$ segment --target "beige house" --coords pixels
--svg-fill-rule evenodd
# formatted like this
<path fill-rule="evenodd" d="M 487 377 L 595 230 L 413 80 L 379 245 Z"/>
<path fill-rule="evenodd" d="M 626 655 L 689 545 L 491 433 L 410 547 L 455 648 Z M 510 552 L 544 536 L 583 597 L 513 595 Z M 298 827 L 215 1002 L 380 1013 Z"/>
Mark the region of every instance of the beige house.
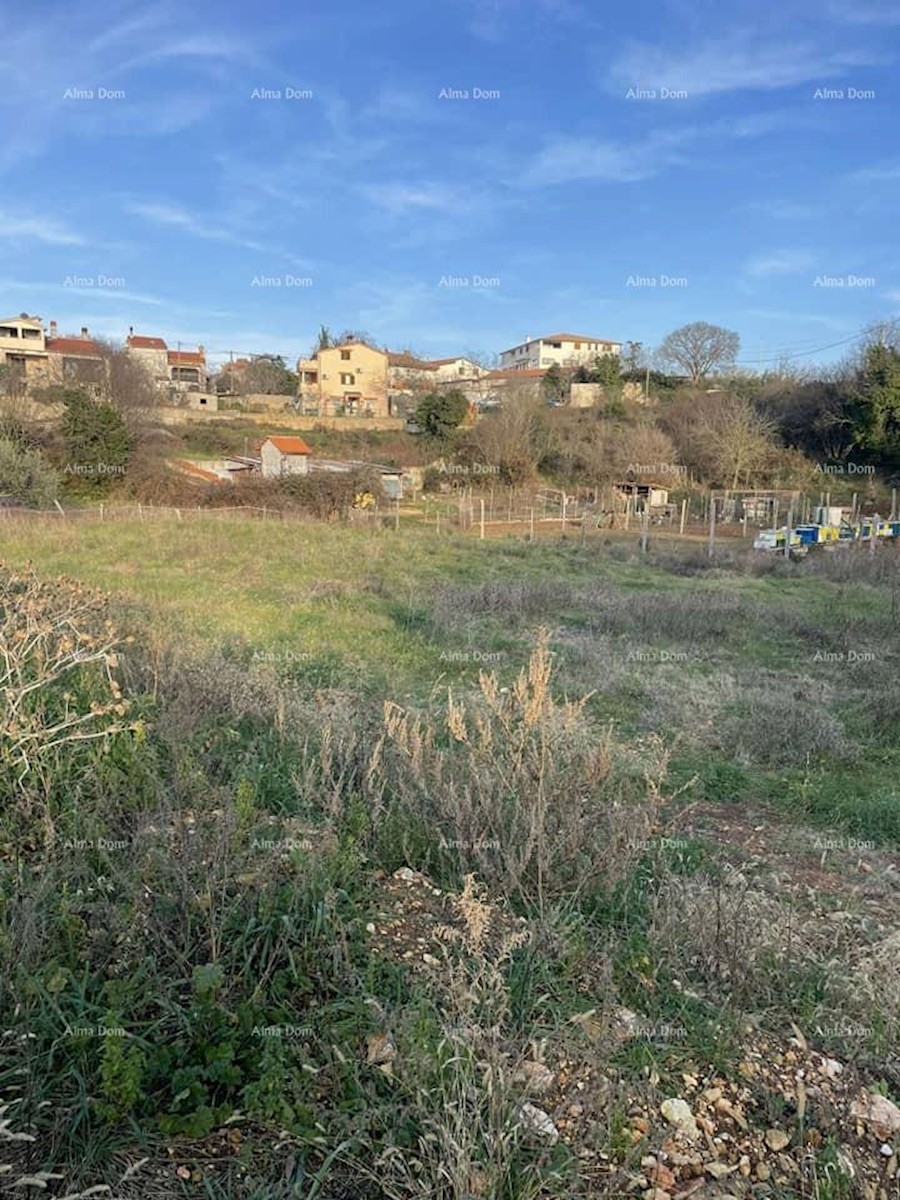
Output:
<path fill-rule="evenodd" d="M 126 340 L 126 350 L 129 355 L 141 363 L 159 388 L 165 389 L 170 380 L 167 343 L 161 338 L 139 335 L 135 335 L 132 327 Z"/>
<path fill-rule="evenodd" d="M 290 436 L 267 437 L 263 442 L 260 449 L 261 472 L 264 478 L 277 478 L 298 474 L 308 474 L 311 449 L 300 437 Z"/>
<path fill-rule="evenodd" d="M 10 368 L 16 375 L 23 390 L 33 383 L 42 381 L 46 378 L 48 367 L 48 358 L 45 332 L 41 318 L 23 313 L 18 316 L 0 320 L 0 366 Z"/>
<path fill-rule="evenodd" d="M 540 368 L 545 369 L 555 365 L 572 367 L 589 364 L 602 355 L 620 355 L 622 344 L 590 335 L 578 335 L 570 333 L 554 333 L 535 338 L 526 337 L 524 342 L 500 353 L 500 369 L 523 370 Z"/>
<path fill-rule="evenodd" d="M 50 335 L 46 339 L 48 365 L 46 382 L 57 385 L 82 387 L 92 392 L 100 389 L 108 377 L 108 355 L 104 348 L 90 337 L 88 327 L 82 326 L 79 336 L 56 337 L 56 322 L 50 322 Z"/>
<path fill-rule="evenodd" d="M 312 359 L 299 359 L 297 368 L 302 409 L 315 415 L 326 416 L 368 416 L 381 417 L 389 415 L 389 355 L 363 342 L 354 340 L 319 350 Z"/>

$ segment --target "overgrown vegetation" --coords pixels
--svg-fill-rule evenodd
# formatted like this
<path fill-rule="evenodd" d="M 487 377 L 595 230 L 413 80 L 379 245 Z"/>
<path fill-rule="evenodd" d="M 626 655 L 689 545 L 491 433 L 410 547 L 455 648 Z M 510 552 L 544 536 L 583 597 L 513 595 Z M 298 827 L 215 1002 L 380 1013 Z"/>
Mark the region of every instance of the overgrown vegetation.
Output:
<path fill-rule="evenodd" d="M 900 1002 L 894 971 L 898 917 L 890 856 L 900 839 L 896 802 L 897 558 L 891 549 L 767 565 L 723 553 L 715 563 L 599 545 L 491 546 L 309 526 L 297 554 L 294 528 L 201 522 L 7 529 L 10 566 L 0 575 L 0 790 L 0 1097 L 19 1140 L 2 1144 L 11 1178 L 62 1175 L 57 1195 L 106 1182 L 124 1196 L 400 1196 L 617 1196 L 638 1156 L 618 1107 L 681 1086 L 682 1073 L 734 1067 L 745 1022 L 778 1034 L 796 1024 L 811 1042 L 895 1093 Z M 560 1061 L 601 1063 L 614 1082 L 591 1148 L 607 1156 L 602 1175 L 522 1122 L 524 1064 L 537 1071 L 547 1043 Z M 619 1004 L 673 1035 L 621 1045 L 609 1030 Z M 26 560 L 120 590 L 112 599 L 71 580 L 47 583 L 23 569 Z M 121 1181 L 124 1154 L 154 1163 Z M 176 1162 L 220 1162 L 180 1181 Z M 123 593 L 117 563 L 141 564 Z M 445 905 L 433 926 L 421 921 L 428 904 Z M 723 831 L 744 820 L 749 832 L 731 840 Z"/>

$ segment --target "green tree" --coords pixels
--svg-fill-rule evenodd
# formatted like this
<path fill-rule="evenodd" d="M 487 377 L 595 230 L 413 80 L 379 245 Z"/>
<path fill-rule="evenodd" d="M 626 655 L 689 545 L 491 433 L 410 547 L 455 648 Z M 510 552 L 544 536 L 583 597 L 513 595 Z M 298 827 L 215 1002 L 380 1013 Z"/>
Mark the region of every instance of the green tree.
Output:
<path fill-rule="evenodd" d="M 113 480 L 123 475 L 128 463 L 134 441 L 121 414 L 109 402 L 92 400 L 80 389 L 69 389 L 63 393 L 62 398 L 65 408 L 61 423 L 61 433 L 65 448 L 65 460 L 64 473 L 72 482 L 81 485 L 76 489 L 90 492 L 104 492 Z"/>
<path fill-rule="evenodd" d="M 884 342 L 876 342 L 866 348 L 859 377 L 854 392 L 854 430 L 859 446 L 871 456 L 882 469 L 892 471 L 900 469 L 900 350 Z"/>
<path fill-rule="evenodd" d="M 19 441 L 3 437 L 0 441 L 0 497 L 10 497 L 28 507 L 40 509 L 51 508 L 58 495 L 58 476 L 37 448 L 23 446 Z"/>
<path fill-rule="evenodd" d="M 563 402 L 568 394 L 569 380 L 558 363 L 553 363 L 543 377 L 542 385 L 545 398 L 548 403 L 558 404 Z"/>
<path fill-rule="evenodd" d="M 424 396 L 415 411 L 414 418 L 419 427 L 427 434 L 437 439 L 445 440 L 456 430 L 465 418 L 469 409 L 469 403 L 465 395 L 456 389 L 443 392 L 431 392 Z"/>
<path fill-rule="evenodd" d="M 574 373 L 572 381 L 582 383 L 598 383 L 609 389 L 613 389 L 621 385 L 621 365 L 617 355 L 598 355 L 591 364 L 578 366 Z"/>

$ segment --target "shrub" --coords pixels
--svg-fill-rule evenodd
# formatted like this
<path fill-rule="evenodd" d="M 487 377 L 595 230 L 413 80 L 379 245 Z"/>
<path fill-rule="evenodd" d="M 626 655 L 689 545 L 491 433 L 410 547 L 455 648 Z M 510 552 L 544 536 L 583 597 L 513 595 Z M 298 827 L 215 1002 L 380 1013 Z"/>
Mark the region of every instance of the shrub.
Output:
<path fill-rule="evenodd" d="M 541 910 L 554 899 L 612 889 L 633 866 L 662 806 L 668 752 L 654 736 L 630 746 L 620 745 L 608 730 L 597 728 L 585 713 L 585 701 L 556 701 L 550 690 L 552 667 L 547 632 L 543 630 L 529 663 L 511 689 L 501 688 L 496 675 L 481 673 L 479 693 L 469 701 L 458 701 L 449 692 L 442 722 L 387 703 L 382 730 L 369 761 L 364 797 L 383 856 L 405 858 L 413 845 L 439 868 L 452 860 L 522 906 Z"/>
<path fill-rule="evenodd" d="M 0 503 L 3 497 L 9 496 L 30 508 L 43 509 L 51 508 L 58 494 L 58 476 L 38 449 L 25 446 L 18 439 L 4 438 L 0 440 Z"/>
<path fill-rule="evenodd" d="M 72 489 L 96 494 L 105 492 L 112 480 L 124 474 L 131 452 L 133 441 L 123 416 L 109 403 L 92 400 L 79 389 L 69 389 L 62 395 L 65 408 L 61 423 L 61 432 L 65 446 L 66 460 L 65 471 L 71 476 Z"/>

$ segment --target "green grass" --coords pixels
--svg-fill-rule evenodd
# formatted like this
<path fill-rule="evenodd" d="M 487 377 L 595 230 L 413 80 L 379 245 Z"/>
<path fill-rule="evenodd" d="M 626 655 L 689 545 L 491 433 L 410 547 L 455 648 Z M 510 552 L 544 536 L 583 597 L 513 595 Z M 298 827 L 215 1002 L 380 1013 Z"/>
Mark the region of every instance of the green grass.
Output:
<path fill-rule="evenodd" d="M 611 1063 L 627 1082 L 655 1074 L 672 1089 L 694 1065 L 730 1072 L 739 1056 L 742 1011 L 722 993 L 718 974 L 694 958 L 704 927 L 679 925 L 667 888 L 689 916 L 738 849 L 704 828 L 703 841 L 678 833 L 682 809 L 698 802 L 736 815 L 762 810 L 778 869 L 810 858 L 810 827 L 891 846 L 900 840 L 895 739 L 897 636 L 886 582 L 839 583 L 798 566 L 788 576 L 760 575 L 738 563 L 692 574 L 670 558 L 640 560 L 629 543 L 486 541 L 416 528 L 388 529 L 203 516 L 188 519 L 4 522 L 1 556 L 8 565 L 32 564 L 42 576 L 68 575 L 112 593 L 117 624 L 137 638 L 133 679 L 145 681 L 134 708 L 147 733 L 117 735 L 107 752 L 86 748 L 61 761 L 48 793 L 0 812 L 0 876 L 16 903 L 0 908 L 0 967 L 9 964 L 34 1043 L 13 1042 L 0 1060 L 0 1084 L 29 1089 L 29 1113 L 39 1124 L 48 1162 L 80 1162 L 78 1178 L 95 1183 L 140 1128 L 142 1136 L 204 1130 L 233 1108 L 312 1140 L 322 1120 L 333 1147 L 350 1135 L 374 1150 L 394 1128 L 395 1082 L 360 1064 L 360 1044 L 374 1026 L 371 999 L 406 1023 L 406 1056 L 433 1064 L 439 1021 L 434 995 L 401 962 L 371 951 L 363 930 L 379 910 L 380 875 L 409 862 L 447 891 L 459 888 L 463 859 L 436 851 L 435 825 L 452 819 L 430 779 L 476 784 L 484 764 L 452 743 L 442 706 L 445 691 L 474 704 L 482 654 L 508 687 L 529 658 L 539 626 L 550 628 L 554 696 L 585 697 L 588 740 L 612 724 L 620 753 L 658 732 L 671 752 L 663 794 L 685 789 L 664 811 L 652 837 L 679 837 L 678 847 L 643 849 L 617 885 L 603 875 L 593 842 L 587 885 L 558 892 L 533 920 L 536 940 L 515 952 L 501 980 L 509 1001 L 508 1032 L 519 1048 L 530 1036 L 575 1037 L 570 1019 L 593 1007 L 627 1004 L 658 1032 L 618 1047 Z M 866 1013 L 841 994 L 830 942 L 821 953 L 779 961 L 773 943 L 757 948 L 746 1007 L 780 1031 L 792 1020 L 809 1029 L 826 1013 L 873 1028 L 887 1046 L 897 1021 L 890 996 Z M 366 771 L 385 699 L 427 710 L 435 742 L 421 789 L 405 749 L 394 755 L 378 795 Z M 250 842 L 293 818 L 335 835 L 329 847 L 275 864 Z M 769 904 L 751 871 L 748 898 L 715 962 L 726 967 L 752 935 L 766 935 Z M 258 1044 L 254 1024 L 313 1025 L 307 1072 L 296 1047 Z M 65 1023 L 126 1025 L 137 1037 L 124 1045 L 63 1040 Z M 589 755 L 552 779 L 557 810 L 593 787 Z M 859 669 L 813 658 L 815 650 L 877 645 L 878 660 Z M 92 839 L 99 847 L 78 855 L 42 852 L 46 815 L 60 838 Z M 529 906 L 498 872 L 498 897 L 517 913 Z M 516 774 L 514 814 L 527 810 L 532 775 Z M 309 1140 L 305 1147 L 308 1181 L 328 1157 Z M 317 754 L 334 734 L 338 785 Z M 496 734 L 488 760 L 494 768 L 513 743 Z M 625 786 L 626 813 L 644 785 L 639 771 Z M 125 837 L 127 852 L 100 850 L 100 839 Z M 160 689 L 150 689 L 154 651 L 160 651 Z M 404 1137 L 421 1117 L 407 1111 Z"/>

